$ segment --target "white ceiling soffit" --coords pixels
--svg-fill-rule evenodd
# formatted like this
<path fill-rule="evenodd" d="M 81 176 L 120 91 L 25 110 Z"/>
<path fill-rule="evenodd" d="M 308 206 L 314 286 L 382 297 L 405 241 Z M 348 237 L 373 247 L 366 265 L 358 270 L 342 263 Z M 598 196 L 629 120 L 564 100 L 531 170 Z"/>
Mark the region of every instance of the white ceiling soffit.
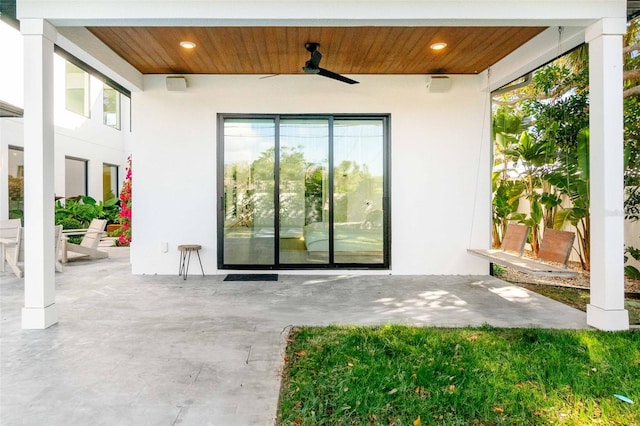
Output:
<path fill-rule="evenodd" d="M 67 0 L 17 0 L 17 18 L 45 18 L 56 26 L 94 26 L 135 25 L 161 26 L 258 25 L 337 25 L 349 26 L 368 25 L 473 26 L 510 25 L 520 26 L 565 25 L 585 26 L 603 17 L 627 17 L 627 2 L 623 0 L 471 0 L 461 1 L 439 0 L 276 0 L 236 0 L 216 1 L 186 0 L 182 1 L 164 0 L 76 0 L 72 4 Z"/>

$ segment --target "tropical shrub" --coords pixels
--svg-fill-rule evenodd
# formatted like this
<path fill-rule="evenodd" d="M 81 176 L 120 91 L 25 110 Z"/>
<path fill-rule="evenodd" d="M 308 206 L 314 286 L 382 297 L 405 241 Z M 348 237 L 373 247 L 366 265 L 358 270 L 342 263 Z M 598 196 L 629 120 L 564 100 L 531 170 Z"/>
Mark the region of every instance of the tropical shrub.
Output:
<path fill-rule="evenodd" d="M 83 228 L 83 224 L 78 220 L 72 217 L 67 217 L 57 221 L 56 225 L 62 225 L 64 230 L 71 229 L 79 229 Z"/>
<path fill-rule="evenodd" d="M 625 265 L 624 271 L 626 276 L 633 279 L 640 279 L 640 271 L 635 267 L 631 265 Z M 640 249 L 632 247 L 625 247 L 625 264 L 628 259 L 627 254 L 637 261 L 640 261 Z"/>
<path fill-rule="evenodd" d="M 495 155 L 493 188 L 494 226 L 494 246 L 496 246 L 496 227 L 505 229 L 507 221 L 516 221 L 531 227 L 530 242 L 533 254 L 537 255 L 542 228 L 561 229 L 567 222 L 576 227 L 578 243 L 578 252 L 583 268 L 589 269 L 590 260 L 589 239 L 590 232 L 589 211 L 588 126 L 588 85 L 587 49 L 582 47 L 535 71 L 530 83 L 494 99 L 494 151 Z M 527 200 L 528 211 L 518 210 L 520 200 Z"/>
<path fill-rule="evenodd" d="M 113 198 L 104 202 L 98 202 L 91 197 L 87 196 L 66 199 L 63 204 L 59 199 L 55 205 L 55 223 L 59 224 L 66 219 L 71 218 L 79 222 L 80 226 L 76 228 L 87 228 L 93 219 L 106 219 L 108 223 L 113 223 L 117 221 L 120 208 L 118 204 L 118 199 Z"/>

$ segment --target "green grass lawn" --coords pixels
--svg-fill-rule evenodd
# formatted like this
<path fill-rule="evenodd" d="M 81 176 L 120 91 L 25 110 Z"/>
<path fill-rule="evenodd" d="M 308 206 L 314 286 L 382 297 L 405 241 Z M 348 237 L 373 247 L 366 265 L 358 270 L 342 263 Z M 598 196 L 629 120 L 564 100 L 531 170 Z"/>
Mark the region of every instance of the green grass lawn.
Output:
<path fill-rule="evenodd" d="M 289 339 L 278 417 L 278 425 L 425 425 L 556 424 L 579 425 L 603 424 L 622 425 L 640 424 L 640 331 L 609 333 L 590 330 L 566 331 L 535 329 L 498 329 L 490 327 L 454 329 L 424 328 L 401 326 L 377 327 L 308 327 L 295 329 Z M 621 401 L 614 393 L 634 399 L 634 405 Z"/>

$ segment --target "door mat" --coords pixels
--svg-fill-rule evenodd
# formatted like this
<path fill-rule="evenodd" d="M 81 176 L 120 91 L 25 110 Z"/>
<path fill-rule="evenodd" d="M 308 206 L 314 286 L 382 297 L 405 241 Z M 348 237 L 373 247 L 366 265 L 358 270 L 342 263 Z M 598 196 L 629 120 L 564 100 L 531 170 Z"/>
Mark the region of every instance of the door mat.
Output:
<path fill-rule="evenodd" d="M 224 279 L 224 281 L 278 281 L 278 274 L 228 274 Z"/>

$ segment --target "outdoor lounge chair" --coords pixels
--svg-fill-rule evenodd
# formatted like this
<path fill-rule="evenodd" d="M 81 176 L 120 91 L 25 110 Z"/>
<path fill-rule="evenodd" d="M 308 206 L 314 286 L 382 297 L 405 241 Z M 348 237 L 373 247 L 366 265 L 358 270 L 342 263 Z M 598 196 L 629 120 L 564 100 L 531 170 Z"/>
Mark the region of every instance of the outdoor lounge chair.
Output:
<path fill-rule="evenodd" d="M 21 227 L 21 219 L 9 219 L 7 220 L 0 220 L 0 239 L 14 239 L 17 233 L 17 229 Z"/>
<path fill-rule="evenodd" d="M 77 253 L 80 256 L 71 256 L 74 257 L 88 257 L 92 259 L 108 258 L 108 253 L 97 249 L 101 239 L 106 234 L 105 229 L 107 221 L 102 219 L 93 219 L 87 229 L 83 229 L 63 230 L 62 262 L 65 263 L 69 261 L 69 252 Z M 83 235 L 82 241 L 78 244 L 70 243 L 67 238 L 70 236 L 78 236 Z"/>
<path fill-rule="evenodd" d="M 575 238 L 575 233 L 550 229 L 545 230 L 538 254 L 538 259 L 523 258 L 522 253 L 529 229 L 522 225 L 509 224 L 500 249 L 468 249 L 469 253 L 483 258 L 493 263 L 512 268 L 518 271 L 536 276 L 576 277 L 577 272 L 567 267 L 568 262 Z"/>
<path fill-rule="evenodd" d="M 55 244 L 55 269 L 59 272 L 63 272 L 63 268 L 61 260 L 62 254 L 61 252 L 63 237 L 62 233 L 63 229 L 63 225 L 56 225 L 55 228 L 54 238 Z"/>
<path fill-rule="evenodd" d="M 5 250 L 4 248 L 6 262 L 14 273 L 18 278 L 23 278 L 23 271 L 19 264 L 19 263 L 24 261 L 24 238 L 23 227 L 18 227 L 16 237 L 14 242 L 10 244 L 5 244 Z"/>
<path fill-rule="evenodd" d="M 17 247 L 20 241 L 21 233 L 21 219 L 11 219 L 7 220 L 0 220 L 0 271 L 5 272 L 5 262 L 9 263 L 9 264 L 14 271 L 12 263 L 15 247 Z"/>
<path fill-rule="evenodd" d="M 24 261 L 24 228 L 18 227 L 16 231 L 16 234 L 14 242 L 7 244 L 3 244 L 5 247 L 4 251 L 3 268 L 5 259 L 14 273 L 18 278 L 22 278 L 24 275 L 24 270 L 22 265 Z M 54 239 L 55 265 L 56 271 L 63 272 L 62 264 L 61 264 L 59 256 L 62 237 L 62 225 L 55 226 Z"/>

